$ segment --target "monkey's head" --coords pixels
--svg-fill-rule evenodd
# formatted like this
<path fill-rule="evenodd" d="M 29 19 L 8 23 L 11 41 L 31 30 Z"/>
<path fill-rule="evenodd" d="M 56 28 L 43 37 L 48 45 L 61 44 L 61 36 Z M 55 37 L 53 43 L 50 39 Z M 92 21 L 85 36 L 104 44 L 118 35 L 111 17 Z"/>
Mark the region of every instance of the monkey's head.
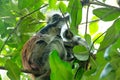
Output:
<path fill-rule="evenodd" d="M 53 16 L 48 19 L 48 24 L 51 24 L 58 25 L 56 26 L 60 28 L 69 20 L 69 16 L 62 17 L 60 14 L 54 14 Z"/>
<path fill-rule="evenodd" d="M 63 41 L 67 42 L 71 42 L 74 46 L 77 45 L 82 45 L 86 47 L 87 48 L 88 48 L 88 44 L 87 43 L 84 39 L 79 36 L 75 35 L 69 30 L 68 29 L 64 31 L 62 35 L 64 37 L 62 38 L 66 40 Z"/>

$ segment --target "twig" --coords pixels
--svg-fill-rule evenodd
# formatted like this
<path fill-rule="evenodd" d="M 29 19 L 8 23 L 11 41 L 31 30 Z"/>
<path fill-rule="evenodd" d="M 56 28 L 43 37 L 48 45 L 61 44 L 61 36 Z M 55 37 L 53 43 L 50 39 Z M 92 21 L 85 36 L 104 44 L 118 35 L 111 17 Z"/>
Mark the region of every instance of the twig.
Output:
<path fill-rule="evenodd" d="M 113 44 L 117 41 L 120 36 L 120 34 L 116 36 L 118 37 L 114 39 L 111 44 Z M 104 47 L 100 49 L 96 52 L 99 52 L 106 49 L 108 47 L 109 47 L 109 45 Z"/>
<path fill-rule="evenodd" d="M 113 10 L 102 16 L 101 19 L 91 20 L 93 21 L 84 22 L 79 25 L 82 25 L 88 23 L 96 22 L 101 20 L 105 18 L 107 17 L 105 16 L 109 16 L 108 15 L 113 13 L 118 9 L 113 9 Z"/>
<path fill-rule="evenodd" d="M 89 2 L 89 4 L 91 4 L 103 6 L 111 8 L 115 8 L 119 10 L 120 10 L 120 8 L 118 7 L 106 4 L 99 1 L 95 2 Z"/>
<path fill-rule="evenodd" d="M 46 4 L 41 7 L 35 10 L 24 16 L 22 18 L 28 17 L 30 15 L 34 13 L 47 6 L 49 5 L 47 4 Z"/>
<path fill-rule="evenodd" d="M 88 21 L 87 23 L 88 23 L 96 22 L 102 20 L 100 19 L 95 19 L 97 20 Z M 85 23 L 87 22 L 84 22 L 79 25 L 87 24 Z"/>
<path fill-rule="evenodd" d="M 72 37 L 70 29 L 68 24 L 66 20 L 65 21 L 65 22 L 67 26 L 68 30 L 67 28 L 68 32 L 68 35 Z M 62 14 L 63 18 L 65 18 L 65 17 L 60 7 L 59 8 Z"/>
<path fill-rule="evenodd" d="M 93 2 L 94 1 L 89 1 L 91 2 L 87 3 L 87 5 L 94 4 L 92 5 L 96 5 L 99 6 L 97 5 L 102 6 L 112 8 L 114 8 L 118 10 L 120 10 L 120 7 L 118 7 L 106 4 L 99 1 Z M 72 6 L 68 6 L 71 8 L 76 9 L 81 9 L 79 8 Z"/>
<path fill-rule="evenodd" d="M 85 33 L 86 36 L 87 32 L 88 22 L 89 10 L 90 4 L 88 4 L 86 16 L 86 22 Z"/>
<path fill-rule="evenodd" d="M 13 35 L 14 31 L 18 28 L 18 26 L 22 21 L 22 19 L 21 19 L 17 22 L 16 26 L 10 33 L 6 39 L 4 43 L 0 49 L 0 54 L 3 49 L 5 45 L 9 39 L 12 33 Z"/>
<path fill-rule="evenodd" d="M 67 24 L 68 31 L 70 31 L 69 26 L 66 20 L 65 19 L 66 26 Z M 59 6 L 60 11 L 62 14 L 63 18 L 65 18 L 65 17 L 60 7 Z"/>
<path fill-rule="evenodd" d="M 89 50 L 90 53 L 93 47 L 95 42 L 102 36 L 106 33 L 106 31 L 103 33 L 94 40 Z"/>
<path fill-rule="evenodd" d="M 15 30 L 19 27 L 20 24 L 23 20 L 24 19 L 32 14 L 37 11 L 38 11 L 43 8 L 47 6 L 49 4 L 45 4 L 45 5 L 35 10 L 24 16 L 20 18 L 20 19 L 17 23 L 15 27 L 10 33 L 6 39 L 4 43 L 0 49 L 0 54 L 3 49 L 5 45 L 11 36 L 11 34 L 13 34 Z"/>

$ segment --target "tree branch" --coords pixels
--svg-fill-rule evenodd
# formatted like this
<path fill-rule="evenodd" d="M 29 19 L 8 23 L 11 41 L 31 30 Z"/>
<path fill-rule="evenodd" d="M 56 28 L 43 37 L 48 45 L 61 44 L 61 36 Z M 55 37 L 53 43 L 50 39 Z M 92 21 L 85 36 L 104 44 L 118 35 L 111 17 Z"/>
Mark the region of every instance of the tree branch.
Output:
<path fill-rule="evenodd" d="M 88 23 L 96 22 L 102 20 L 100 19 L 95 19 L 97 20 L 88 21 L 87 23 Z M 79 25 L 87 24 L 85 23 L 87 22 L 84 22 Z"/>
<path fill-rule="evenodd" d="M 96 2 L 89 2 L 89 4 L 91 4 L 103 6 L 111 8 L 116 8 L 114 9 L 120 10 L 120 8 L 115 6 L 109 5 L 96 0 Z"/>
<path fill-rule="evenodd" d="M 20 19 L 17 23 L 15 27 L 10 33 L 6 39 L 4 43 L 0 49 L 0 54 L 3 49 L 5 45 L 11 36 L 11 34 L 13 34 L 15 30 L 16 32 L 16 30 L 19 26 L 20 24 L 23 20 L 24 19 L 37 11 L 38 11 L 43 8 L 47 6 L 49 4 L 46 4 L 41 7 L 35 10 L 24 16 L 20 18 Z"/>
<path fill-rule="evenodd" d="M 85 32 L 85 36 L 87 33 L 88 22 L 89 10 L 90 4 L 88 4 L 87 8 L 86 19 L 86 23 Z"/>
<path fill-rule="evenodd" d="M 95 42 L 102 36 L 106 33 L 106 31 L 103 33 L 94 40 L 89 50 L 90 53 L 93 47 Z"/>

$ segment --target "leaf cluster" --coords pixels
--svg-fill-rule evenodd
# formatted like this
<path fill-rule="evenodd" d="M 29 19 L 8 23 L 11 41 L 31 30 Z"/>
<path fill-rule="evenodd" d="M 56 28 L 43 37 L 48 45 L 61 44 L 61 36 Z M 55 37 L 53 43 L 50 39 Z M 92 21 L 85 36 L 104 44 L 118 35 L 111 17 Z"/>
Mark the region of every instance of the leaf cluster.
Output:
<path fill-rule="evenodd" d="M 83 8 L 87 10 L 87 7 L 90 7 L 94 9 L 92 10 L 93 14 L 92 21 L 88 21 L 84 24 L 88 24 L 85 31 L 87 31 L 86 34 L 82 35 L 88 45 L 88 48 L 85 47 L 80 45 L 74 47 L 73 50 L 76 60 L 73 61 L 72 64 L 68 62 L 62 61 L 59 57 L 57 52 L 53 51 L 49 57 L 49 61 L 51 69 L 51 80 L 83 80 L 120 80 L 120 62 L 119 64 L 120 58 L 120 24 L 120 17 L 119 19 L 120 13 L 120 8 L 114 6 L 108 5 L 104 3 L 106 0 L 102 0 L 102 2 L 100 2 L 96 0 L 87 1 L 81 0 L 83 1 L 81 4 L 80 0 L 72 0 L 66 1 L 58 0 L 0 0 L 0 66 L 4 66 L 7 71 L 7 76 L 12 80 L 20 80 L 31 79 L 22 72 L 21 71 L 22 67 L 21 56 L 21 51 L 22 47 L 27 40 L 36 32 L 42 28 L 46 23 L 46 14 L 48 11 L 55 10 L 57 11 L 60 8 L 63 13 L 69 13 L 71 18 L 70 26 L 70 30 L 74 33 L 74 35 L 80 36 L 79 31 L 79 25 L 82 24 L 83 17 Z M 112 21 L 112 23 L 110 27 L 104 32 L 98 32 L 100 27 L 99 25 L 99 21 L 103 21 L 107 23 L 107 22 Z M 48 4 L 49 5 L 40 9 L 44 4 Z M 96 5 L 100 6 L 99 8 L 93 7 Z M 0 80 L 5 80 L 1 78 L 1 76 L 0 75 Z M 87 5 L 83 6 L 83 3 Z M 89 17 L 89 10 L 88 12 L 87 11 Z M 102 25 L 105 27 L 107 26 Z"/>

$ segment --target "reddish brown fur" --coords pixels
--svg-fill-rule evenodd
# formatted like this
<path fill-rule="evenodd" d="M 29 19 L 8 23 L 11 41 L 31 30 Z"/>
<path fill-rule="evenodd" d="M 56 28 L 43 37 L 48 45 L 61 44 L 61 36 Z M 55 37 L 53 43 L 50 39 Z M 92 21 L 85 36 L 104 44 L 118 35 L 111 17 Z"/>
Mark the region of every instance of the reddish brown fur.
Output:
<path fill-rule="evenodd" d="M 32 70 L 30 64 L 28 63 L 29 61 L 29 59 L 32 53 L 32 51 L 35 45 L 35 43 L 39 38 L 40 40 L 40 35 L 35 35 L 37 36 L 34 36 L 27 41 L 24 45 L 22 49 L 22 61 L 24 69 L 28 70 Z"/>

